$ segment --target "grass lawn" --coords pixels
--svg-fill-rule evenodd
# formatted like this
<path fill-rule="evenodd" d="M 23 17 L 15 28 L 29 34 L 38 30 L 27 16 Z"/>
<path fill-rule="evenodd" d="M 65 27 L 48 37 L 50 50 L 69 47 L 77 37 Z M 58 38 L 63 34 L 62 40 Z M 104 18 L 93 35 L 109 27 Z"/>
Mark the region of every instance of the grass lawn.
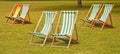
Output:
<path fill-rule="evenodd" d="M 48 1 L 23 1 L 0 1 L 0 54 L 120 54 L 120 34 L 119 36 L 120 32 L 120 2 L 118 1 L 83 1 L 83 7 L 82 9 L 78 9 L 77 6 L 77 1 Z M 40 16 L 43 10 L 51 10 L 58 11 L 58 14 L 56 19 L 55 22 L 57 22 L 57 21 L 59 14 L 60 10 L 79 10 L 79 14 L 77 20 L 77 27 L 79 38 L 79 40 L 80 44 L 71 44 L 70 48 L 54 48 L 50 47 L 51 43 L 52 42 L 47 42 L 45 46 L 44 47 L 38 46 L 34 46 L 29 44 L 29 41 L 31 37 L 30 33 L 29 35 L 28 33 L 33 31 Z M 115 4 L 115 7 L 113 9 L 111 14 L 112 16 L 113 23 L 116 28 L 109 28 L 105 27 L 102 31 L 96 30 L 92 30 L 88 28 L 81 28 L 82 21 L 79 19 L 85 17 L 92 3 L 111 3 Z M 20 26 L 22 25 L 10 25 L 5 23 L 6 20 L 4 16 L 8 15 L 10 11 L 15 3 L 21 3 L 25 4 L 27 3 L 31 5 L 30 12 L 30 16 L 33 23 L 34 24 L 27 24 Z M 37 42 L 41 42 L 41 38 L 39 41 L 37 38 Z M 64 42 L 60 45 L 62 45 L 66 44 Z M 72 35 L 75 36 L 75 33 Z M 56 23 L 54 24 L 56 25 Z"/>

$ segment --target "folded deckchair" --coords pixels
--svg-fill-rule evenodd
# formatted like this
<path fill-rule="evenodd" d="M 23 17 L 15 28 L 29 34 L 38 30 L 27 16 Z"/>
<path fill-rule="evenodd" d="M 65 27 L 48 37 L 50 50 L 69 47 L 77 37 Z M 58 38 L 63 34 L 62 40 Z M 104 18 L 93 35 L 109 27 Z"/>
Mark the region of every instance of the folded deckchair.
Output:
<path fill-rule="evenodd" d="M 112 23 L 111 12 L 113 8 L 114 5 L 112 4 L 104 4 L 104 9 L 103 13 L 99 19 L 97 20 L 93 20 L 93 22 L 91 26 L 93 28 L 95 24 L 97 25 L 100 24 L 98 25 L 102 24 L 101 25 L 100 31 L 101 30 L 103 29 L 105 25 L 110 27 L 114 27 Z M 110 20 L 110 24 L 106 23 L 106 21 L 109 16 Z"/>
<path fill-rule="evenodd" d="M 59 18 L 55 33 L 53 35 L 52 45 L 51 45 L 52 47 L 65 47 L 65 48 L 69 48 L 71 42 L 75 42 L 75 43 L 78 43 L 78 34 L 77 34 L 77 28 L 76 28 L 76 19 L 77 19 L 78 11 L 61 11 L 60 17 Z M 67 46 L 58 46 L 54 44 L 55 40 L 58 39 L 58 40 L 61 40 L 68 43 L 68 44 Z M 75 27 L 75 31 L 76 31 L 76 39 L 73 38 L 72 34 Z M 62 25 L 61 25 L 61 28 L 59 33 L 59 25 L 60 25 L 60 21 L 62 21 Z M 62 16 L 62 18 L 61 17 Z M 63 19 L 61 20 L 61 19 Z"/>
<path fill-rule="evenodd" d="M 29 4 L 23 4 L 22 10 L 20 16 L 16 18 L 14 18 L 14 22 L 13 23 L 15 23 L 15 22 L 22 22 L 22 25 L 23 23 L 32 23 L 30 22 L 30 16 L 29 16 Z M 28 17 L 26 18 L 26 17 Z M 27 18 L 29 18 L 27 19 Z"/>
<path fill-rule="evenodd" d="M 15 5 L 11 11 L 9 15 L 10 16 L 5 16 L 5 18 L 7 18 L 6 24 L 10 18 L 10 20 L 12 20 L 17 17 L 19 16 L 22 6 L 22 4 L 15 4 Z"/>
<path fill-rule="evenodd" d="M 91 7 L 88 12 L 85 18 L 84 19 L 80 19 L 83 21 L 82 26 L 84 26 L 85 22 L 87 22 L 92 23 L 90 22 L 96 18 L 98 18 L 100 14 L 103 7 L 102 8 L 102 4 L 92 4 Z"/>
<path fill-rule="evenodd" d="M 51 37 L 47 35 L 51 32 L 49 31 L 51 31 L 53 22 L 55 17 L 57 13 L 58 12 L 50 11 L 43 11 L 43 12 L 38 22 L 34 31 L 35 32 L 31 32 L 31 34 L 34 36 L 31 37 L 30 44 L 33 44 L 43 46 L 48 38 L 48 40 L 53 40 L 49 38 Z M 31 43 L 33 42 L 33 38 L 36 36 L 37 37 L 43 38 L 44 40 L 42 44 Z M 43 17 L 45 18 L 44 21 L 45 19 L 44 25 L 41 31 L 39 31 L 40 27 L 41 27 L 40 24 Z"/>

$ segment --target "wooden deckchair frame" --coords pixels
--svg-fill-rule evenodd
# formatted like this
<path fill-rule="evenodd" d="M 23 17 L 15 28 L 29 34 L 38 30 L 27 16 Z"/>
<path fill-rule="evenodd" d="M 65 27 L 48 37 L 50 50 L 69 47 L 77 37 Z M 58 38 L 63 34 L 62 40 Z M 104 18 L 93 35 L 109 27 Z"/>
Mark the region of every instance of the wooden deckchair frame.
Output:
<path fill-rule="evenodd" d="M 112 21 L 111 14 L 111 12 L 114 6 L 114 4 L 112 4 L 112 7 L 109 13 L 106 20 L 105 21 L 105 22 L 99 23 L 102 24 L 100 29 L 98 28 L 94 28 L 94 27 L 97 23 L 93 21 L 92 21 L 91 25 L 91 29 L 103 30 L 104 26 L 108 26 L 112 28 L 114 28 Z M 108 16 L 110 19 L 110 24 L 106 23 L 107 18 L 108 20 Z"/>
<path fill-rule="evenodd" d="M 75 18 L 73 32 L 75 27 L 76 37 L 76 39 L 72 38 L 72 36 L 66 35 L 64 36 L 66 36 L 68 41 L 65 40 L 60 38 L 53 37 L 53 38 L 52 42 L 51 47 L 55 47 L 68 48 L 70 47 L 71 42 L 74 42 L 79 43 L 78 40 L 78 35 L 77 31 L 76 22 L 78 14 L 78 11 L 76 11 L 76 18 Z M 68 44 L 67 46 L 61 46 L 55 45 L 55 41 L 56 39 L 64 41 L 69 43 Z M 55 34 L 57 34 L 59 30 L 61 18 L 62 11 L 61 10 L 60 14 L 57 24 L 55 32 Z"/>
<path fill-rule="evenodd" d="M 22 22 L 22 26 L 26 21 L 26 23 L 30 23 L 31 25 L 31 22 L 29 12 L 31 5 L 29 5 L 29 8 L 27 14 L 24 19 L 18 20 L 14 19 L 13 24 L 15 24 L 15 22 Z M 27 19 L 28 19 L 28 20 L 27 21 Z"/>
<path fill-rule="evenodd" d="M 16 5 L 18 4 L 15 4 L 10 12 L 8 16 L 13 16 L 13 13 L 16 8 Z M 6 23 L 8 22 L 9 18 L 7 18 Z"/>
<path fill-rule="evenodd" d="M 100 7 L 94 19 L 98 19 L 98 18 L 100 15 L 103 8 L 103 4 L 100 4 Z M 94 4 L 92 4 L 86 16 L 85 15 L 85 19 L 88 19 L 92 10 Z M 87 23 L 84 21 L 83 20 L 82 27 L 85 27 L 85 23 Z M 87 22 L 89 23 L 91 24 L 92 21 L 89 21 L 91 22 Z"/>
<path fill-rule="evenodd" d="M 39 46 L 44 46 L 45 45 L 47 39 L 51 41 L 52 39 L 51 37 L 48 37 L 49 35 L 44 35 L 45 36 L 45 38 L 43 38 L 44 39 L 42 44 L 33 43 L 34 36 L 32 36 L 30 41 L 29 44 L 32 44 L 32 45 L 39 45 Z M 44 11 L 42 13 L 40 18 L 34 30 L 35 33 L 40 28 L 40 23 L 42 19 L 44 14 Z M 55 16 L 54 16 L 54 19 L 56 16 L 57 15 L 57 11 L 55 11 Z M 53 26 L 53 23 L 52 23 L 52 26 Z M 53 29 L 53 28 L 52 28 Z M 53 31 L 53 30 L 52 30 Z"/>
<path fill-rule="evenodd" d="M 10 20 L 11 20 L 15 19 L 13 18 L 12 17 L 17 7 L 17 5 L 23 5 L 21 4 L 15 4 L 7 17 L 6 15 L 5 18 L 7 18 L 6 23 Z M 20 15 L 20 10 L 19 13 L 18 15 Z"/>

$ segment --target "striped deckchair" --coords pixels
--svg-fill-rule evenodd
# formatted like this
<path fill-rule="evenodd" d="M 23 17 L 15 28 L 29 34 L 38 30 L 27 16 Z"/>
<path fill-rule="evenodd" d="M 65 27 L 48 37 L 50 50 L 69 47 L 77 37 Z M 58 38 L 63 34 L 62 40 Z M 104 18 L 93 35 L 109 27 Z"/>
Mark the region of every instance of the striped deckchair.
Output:
<path fill-rule="evenodd" d="M 29 9 L 29 4 L 23 4 L 22 10 L 20 16 L 14 19 L 13 25 L 16 21 L 18 22 L 22 22 L 22 24 L 25 23 L 32 23 L 30 22 Z M 27 16 L 28 19 L 26 19 Z"/>
<path fill-rule="evenodd" d="M 54 47 L 62 47 L 69 48 L 71 42 L 75 42 L 78 43 L 78 36 L 76 26 L 76 21 L 78 13 L 78 11 L 62 11 L 60 15 L 56 29 L 55 34 L 53 34 L 53 38 L 51 46 Z M 68 44 L 67 46 L 60 46 L 54 45 L 54 42 L 56 41 L 53 41 L 57 39 L 62 40 L 69 43 Z M 75 27 L 76 35 L 76 39 L 72 38 L 72 34 Z M 59 26 L 60 24 L 59 23 L 61 20 L 62 19 L 62 23 L 60 32 L 58 32 L 59 30 Z M 60 17 L 62 16 L 62 18 Z M 61 19 L 60 20 L 60 18 L 61 18 Z M 61 14 L 62 14 L 62 15 L 61 15 Z"/>
<path fill-rule="evenodd" d="M 91 23 L 91 21 L 99 17 L 100 14 L 103 7 L 102 8 L 102 4 L 92 4 L 91 7 L 88 12 L 85 18 L 84 19 L 80 19 L 83 21 L 82 26 L 85 26 L 84 24 L 86 23 L 84 22 L 88 22 Z"/>
<path fill-rule="evenodd" d="M 104 4 L 104 9 L 103 13 L 99 19 L 97 20 L 93 20 L 92 26 L 91 27 L 93 28 L 95 24 L 101 24 L 101 26 L 100 30 L 102 30 L 106 24 L 106 26 L 108 26 L 113 27 L 111 15 L 111 12 L 114 6 L 113 4 Z M 106 21 L 109 16 L 110 18 L 110 24 L 106 23 Z"/>
<path fill-rule="evenodd" d="M 57 13 L 58 12 L 50 11 L 43 11 L 43 12 L 38 22 L 38 24 L 37 24 L 35 29 L 34 32 L 32 32 L 30 33 L 34 36 L 31 37 L 30 44 L 41 45 L 39 46 L 44 46 L 45 43 L 47 39 L 50 40 L 50 36 L 47 35 L 51 32 L 49 31 L 51 31 L 53 22 L 55 17 Z M 44 38 L 44 40 L 42 44 L 31 43 L 33 42 L 33 38 L 36 36 L 37 37 Z M 40 24 L 41 21 L 44 16 L 45 20 L 44 25 L 41 31 L 39 31 L 40 27 L 41 27 Z M 52 40 L 52 39 L 51 38 L 51 40 Z"/>
<path fill-rule="evenodd" d="M 11 21 L 12 20 L 17 17 L 18 17 L 22 8 L 22 4 L 15 4 L 15 5 L 9 15 L 10 16 L 5 16 L 6 19 L 7 17 L 6 24 L 10 18 Z"/>

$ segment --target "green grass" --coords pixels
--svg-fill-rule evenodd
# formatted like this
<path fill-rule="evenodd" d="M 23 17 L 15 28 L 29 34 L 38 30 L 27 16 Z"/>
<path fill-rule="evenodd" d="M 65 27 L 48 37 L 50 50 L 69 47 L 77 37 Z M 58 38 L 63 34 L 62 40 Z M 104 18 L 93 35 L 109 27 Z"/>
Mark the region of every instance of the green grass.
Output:
<path fill-rule="evenodd" d="M 0 7 L 0 54 L 120 54 L 120 42 L 119 44 L 120 38 L 120 34 L 119 36 L 120 30 L 120 10 L 119 5 L 120 7 L 120 2 L 116 1 L 83 1 L 83 7 L 82 9 L 78 9 L 77 6 L 77 1 L 44 1 L 23 1 L 13 1 L 15 2 L 9 1 L 1 1 L 0 4 L 1 4 Z M 29 39 L 30 41 L 31 35 L 27 33 L 33 31 L 38 20 L 43 10 L 51 10 L 58 11 L 58 14 L 56 19 L 55 21 L 56 23 L 59 15 L 60 10 L 79 10 L 79 14 L 77 20 L 77 29 L 79 34 L 79 40 L 80 44 L 71 44 L 70 48 L 66 49 L 62 48 L 54 48 L 50 47 L 51 43 L 52 42 L 47 42 L 45 46 L 44 47 L 38 46 L 34 46 L 29 44 Z M 112 15 L 113 23 L 116 28 L 107 28 L 105 27 L 102 31 L 96 30 L 92 30 L 88 28 L 81 28 L 82 21 L 79 19 L 85 17 L 87 12 L 88 12 L 89 8 L 92 3 L 112 3 L 116 5 L 112 11 Z M 26 3 L 31 4 L 30 13 L 31 21 L 32 19 L 33 24 L 27 24 L 20 26 L 22 25 L 10 25 L 5 23 L 6 20 L 4 16 L 8 15 L 10 11 L 15 3 Z M 37 40 L 37 42 L 41 42 L 41 38 L 40 40 Z M 60 45 L 64 45 L 65 44 L 64 42 Z M 75 33 L 72 35 L 75 36 Z"/>

